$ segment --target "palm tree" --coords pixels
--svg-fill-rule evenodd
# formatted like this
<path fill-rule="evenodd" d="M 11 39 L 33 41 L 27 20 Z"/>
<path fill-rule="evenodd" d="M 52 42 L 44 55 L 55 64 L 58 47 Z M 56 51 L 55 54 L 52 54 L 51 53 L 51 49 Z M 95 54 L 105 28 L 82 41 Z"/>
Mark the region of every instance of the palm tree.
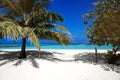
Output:
<path fill-rule="evenodd" d="M 19 58 L 26 58 L 26 52 L 25 54 L 26 44 L 26 40 L 27 38 L 31 40 L 36 46 L 39 51 L 40 51 L 40 46 L 38 38 L 43 39 L 53 40 L 56 41 L 62 45 L 68 45 L 70 41 L 70 38 L 68 36 L 69 31 L 63 26 L 60 26 L 56 24 L 58 22 L 63 23 L 64 21 L 62 17 L 58 14 L 54 12 L 52 12 L 48 10 L 48 6 L 50 2 L 50 0 L 16 0 L 1 0 L 0 3 L 0 8 L 3 8 L 6 12 L 6 14 L 2 15 L 0 15 L 0 36 L 5 37 L 3 36 L 7 36 L 11 38 L 14 38 L 15 42 L 19 37 L 22 37 L 22 45 L 21 52 L 19 56 Z"/>

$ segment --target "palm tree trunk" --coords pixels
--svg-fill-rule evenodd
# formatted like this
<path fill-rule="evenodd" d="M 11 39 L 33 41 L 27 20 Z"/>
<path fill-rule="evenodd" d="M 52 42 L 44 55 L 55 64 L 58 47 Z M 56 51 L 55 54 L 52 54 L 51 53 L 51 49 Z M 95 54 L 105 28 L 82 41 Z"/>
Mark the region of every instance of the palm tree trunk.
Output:
<path fill-rule="evenodd" d="M 21 51 L 19 55 L 20 60 L 21 59 L 26 58 L 26 50 L 25 52 L 26 46 L 26 38 L 22 38 L 22 44 Z"/>

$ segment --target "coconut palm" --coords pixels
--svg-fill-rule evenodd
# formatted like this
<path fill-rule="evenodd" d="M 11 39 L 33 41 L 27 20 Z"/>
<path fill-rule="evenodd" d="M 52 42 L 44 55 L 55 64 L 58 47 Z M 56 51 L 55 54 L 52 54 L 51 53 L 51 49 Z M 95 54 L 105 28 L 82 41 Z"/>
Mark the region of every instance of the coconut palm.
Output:
<path fill-rule="evenodd" d="M 4 9 L 6 12 L 5 14 L 0 16 L 0 35 L 4 37 L 5 36 L 7 36 L 14 39 L 15 41 L 20 37 L 22 37 L 22 45 L 21 52 L 19 56 L 19 58 L 26 58 L 26 52 L 25 54 L 26 44 L 26 40 L 27 38 L 31 40 L 36 46 L 39 51 L 40 51 L 40 46 L 38 38 L 43 39 L 53 40 L 63 45 L 68 45 L 70 41 L 70 38 L 68 36 L 69 31 L 64 27 L 56 24 L 58 22 L 63 23 L 64 21 L 62 17 L 58 14 L 54 12 L 49 11 L 48 8 L 50 1 L 50 0 L 16 0 L 1 0 L 0 3 L 1 3 L 0 7 Z"/>

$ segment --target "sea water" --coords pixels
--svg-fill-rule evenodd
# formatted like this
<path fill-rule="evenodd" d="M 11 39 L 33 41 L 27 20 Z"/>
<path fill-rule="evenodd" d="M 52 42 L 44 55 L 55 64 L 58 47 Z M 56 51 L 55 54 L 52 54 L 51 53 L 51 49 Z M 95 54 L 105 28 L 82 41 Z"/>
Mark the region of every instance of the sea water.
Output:
<path fill-rule="evenodd" d="M 104 45 L 99 47 L 99 46 L 94 45 L 82 44 L 71 44 L 67 46 L 63 46 L 58 44 L 42 44 L 40 45 L 41 49 L 83 49 L 81 50 L 86 49 L 90 49 L 90 50 L 95 48 L 96 46 L 97 49 L 108 50 L 112 49 L 112 46 L 108 45 Z M 0 50 L 7 49 L 21 49 L 21 44 L 0 44 Z M 26 47 L 28 49 L 36 49 L 35 45 L 31 44 L 27 44 Z"/>

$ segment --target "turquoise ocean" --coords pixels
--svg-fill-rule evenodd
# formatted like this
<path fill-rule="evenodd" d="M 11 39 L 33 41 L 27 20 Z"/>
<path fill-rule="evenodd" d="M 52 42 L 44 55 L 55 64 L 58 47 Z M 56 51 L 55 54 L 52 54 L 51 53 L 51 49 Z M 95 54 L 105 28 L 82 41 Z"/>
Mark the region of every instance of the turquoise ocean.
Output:
<path fill-rule="evenodd" d="M 105 50 L 109 50 L 112 49 L 112 46 L 108 45 L 104 45 L 99 47 L 99 46 L 94 45 L 82 44 L 71 44 L 68 46 L 64 46 L 57 44 L 41 44 L 41 49 L 75 49 L 79 50 L 88 49 L 92 50 L 93 49 L 96 47 L 97 47 L 97 49 Z M 0 44 L 0 50 L 9 49 L 21 49 L 21 44 Z M 35 45 L 31 44 L 27 44 L 26 47 L 28 49 L 36 49 Z"/>

